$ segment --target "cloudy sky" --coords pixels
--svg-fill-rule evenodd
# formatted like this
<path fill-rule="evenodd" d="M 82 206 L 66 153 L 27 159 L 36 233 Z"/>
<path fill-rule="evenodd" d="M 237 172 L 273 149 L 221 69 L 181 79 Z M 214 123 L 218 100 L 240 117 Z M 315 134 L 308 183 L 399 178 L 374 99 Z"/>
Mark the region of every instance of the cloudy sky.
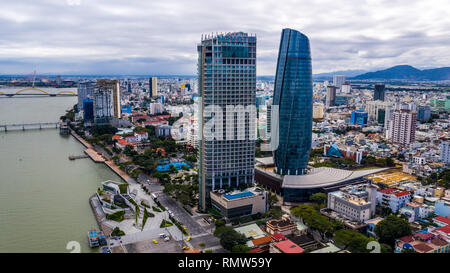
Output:
<path fill-rule="evenodd" d="M 421 68 L 450 66 L 450 2 L 446 0 L 338 0 L 309 0 L 305 1 L 285 0 L 229 0 L 225 1 L 205 0 L 194 1 L 177 0 L 0 0 L 0 74 L 30 74 L 34 69 L 40 74 L 50 73 L 57 74 L 130 74 L 161 75 L 166 74 L 195 75 L 197 60 L 196 45 L 204 33 L 238 31 L 257 33 L 258 75 L 274 75 L 281 29 L 287 27 L 299 30 L 310 38 L 313 61 L 313 72 L 318 73 L 342 70 L 374 70 L 400 64 L 408 64 Z"/>

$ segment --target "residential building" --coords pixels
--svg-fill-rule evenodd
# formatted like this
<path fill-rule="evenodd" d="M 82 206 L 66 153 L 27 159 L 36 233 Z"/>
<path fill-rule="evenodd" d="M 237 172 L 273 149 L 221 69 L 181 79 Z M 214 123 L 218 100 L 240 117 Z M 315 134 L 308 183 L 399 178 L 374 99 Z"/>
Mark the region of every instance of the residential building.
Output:
<path fill-rule="evenodd" d="M 400 253 L 408 249 L 411 249 L 419 253 L 450 253 L 450 241 L 446 241 L 434 232 L 428 232 L 424 233 L 418 232 L 412 235 L 408 235 L 400 238 L 395 241 L 395 248 L 394 253 Z"/>
<path fill-rule="evenodd" d="M 199 113 L 199 131 L 201 135 L 199 146 L 199 209 L 205 212 L 211 203 L 209 192 L 227 185 L 231 189 L 237 188 L 241 184 L 254 184 L 254 166 L 256 131 L 256 37 L 242 32 L 202 36 L 202 42 L 198 45 L 198 74 L 199 94 L 202 101 Z M 214 122 L 221 124 L 218 117 L 227 119 L 226 128 L 208 126 Z"/>
<path fill-rule="evenodd" d="M 313 119 L 323 119 L 324 117 L 324 105 L 321 103 L 314 103 L 313 106 Z"/>
<path fill-rule="evenodd" d="M 336 105 L 336 87 L 334 86 L 327 86 L 326 101 L 326 107 L 328 108 Z"/>
<path fill-rule="evenodd" d="M 379 190 L 377 193 L 377 204 L 381 206 L 390 207 L 393 212 L 397 212 L 398 210 L 406 205 L 406 203 L 410 202 L 411 196 L 410 192 L 405 190 L 396 190 L 391 188 L 387 188 L 385 189 Z"/>
<path fill-rule="evenodd" d="M 377 101 L 367 101 L 365 109 L 369 116 L 370 120 L 376 121 L 380 124 L 384 124 L 385 122 L 386 110 L 392 107 L 392 106 L 390 102 L 386 101 L 375 100 Z"/>
<path fill-rule="evenodd" d="M 142 142 L 140 141 L 148 140 L 148 133 L 146 132 L 135 132 L 134 135 L 137 142 Z"/>
<path fill-rule="evenodd" d="M 450 225 L 450 218 L 442 216 L 437 216 L 437 217 L 433 219 L 433 223 L 439 226 L 440 227 L 442 227 Z"/>
<path fill-rule="evenodd" d="M 351 85 L 348 83 L 344 83 L 343 85 L 342 83 L 341 89 L 341 93 L 346 94 L 350 94 L 351 92 Z"/>
<path fill-rule="evenodd" d="M 450 164 L 450 141 L 443 141 L 440 146 L 440 158 L 442 161 L 443 162 L 447 164 Z"/>
<path fill-rule="evenodd" d="M 397 144 L 404 145 L 408 145 L 415 142 L 416 118 L 416 112 L 412 112 L 408 110 L 396 110 L 393 114 L 392 118 L 389 122 L 387 137 L 390 142 Z"/>
<path fill-rule="evenodd" d="M 151 77 L 149 80 L 149 85 L 150 95 L 153 99 L 154 98 L 158 97 L 158 90 L 157 77 Z"/>
<path fill-rule="evenodd" d="M 97 124 L 105 124 L 110 122 L 114 118 L 121 118 L 121 112 L 120 91 L 119 82 L 116 80 L 98 80 L 94 88 L 93 99 L 94 97 L 94 122 Z"/>
<path fill-rule="evenodd" d="M 84 110 L 84 106 L 83 104 L 84 100 L 88 98 L 91 99 L 93 98 L 93 92 L 95 85 L 95 83 L 91 82 L 82 82 L 78 84 L 77 96 L 78 98 L 78 110 L 80 111 Z"/>
<path fill-rule="evenodd" d="M 333 78 L 333 85 L 337 88 L 341 89 L 341 86 L 345 83 L 346 79 L 346 77 L 342 75 L 334 75 Z"/>
<path fill-rule="evenodd" d="M 274 157 L 275 167 L 278 173 L 282 174 L 299 175 L 305 173 L 308 161 L 312 138 L 312 110 L 313 106 L 312 99 L 312 75 L 310 47 L 308 38 L 303 34 L 298 31 L 291 29 L 283 29 L 281 37 L 280 48 L 278 58 L 272 107 L 277 105 L 279 108 L 278 127 L 272 124 L 272 132 L 278 129 L 277 133 L 278 137 L 278 146 L 274 153 Z"/>

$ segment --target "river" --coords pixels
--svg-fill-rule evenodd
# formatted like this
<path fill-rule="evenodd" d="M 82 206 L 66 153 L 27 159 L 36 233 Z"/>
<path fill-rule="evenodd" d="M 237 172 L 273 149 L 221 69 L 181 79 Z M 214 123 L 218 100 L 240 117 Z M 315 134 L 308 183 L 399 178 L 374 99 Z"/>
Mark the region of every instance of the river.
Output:
<path fill-rule="evenodd" d="M 70 136 L 61 136 L 57 129 L 0 132 L 0 252 L 70 252 L 66 248 L 68 241 L 79 241 L 82 252 L 97 252 L 99 249 L 90 249 L 87 242 L 87 233 L 89 229 L 98 227 L 87 199 L 101 186 L 101 182 L 109 179 L 120 181 L 120 178 L 105 165 L 95 163 L 90 159 L 69 160 L 67 156 L 83 154 L 84 147 L 77 140 Z M 8 123 L 57 122 L 60 116 L 65 114 L 65 110 L 73 106 L 77 101 L 77 97 L 14 97 L 10 98 L 0 97 L 0 124 Z M 48 88 L 44 89 L 52 94 L 57 92 Z"/>

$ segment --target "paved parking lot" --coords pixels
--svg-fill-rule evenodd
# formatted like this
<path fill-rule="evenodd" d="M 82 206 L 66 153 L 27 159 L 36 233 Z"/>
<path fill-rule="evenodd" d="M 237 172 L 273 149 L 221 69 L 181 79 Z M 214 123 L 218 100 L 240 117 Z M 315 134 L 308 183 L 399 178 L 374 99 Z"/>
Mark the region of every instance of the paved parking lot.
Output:
<path fill-rule="evenodd" d="M 158 243 L 156 244 L 151 240 L 142 241 L 127 245 L 126 247 L 128 253 L 183 253 L 183 250 L 180 243 L 173 240 L 166 242 L 163 240 L 158 240 L 157 238 Z"/>
<path fill-rule="evenodd" d="M 190 241 L 188 242 L 195 248 L 200 248 L 207 249 L 215 247 L 220 246 L 220 239 L 210 234 L 206 234 L 198 237 L 192 237 Z M 205 244 L 204 248 L 200 246 L 200 244 Z"/>

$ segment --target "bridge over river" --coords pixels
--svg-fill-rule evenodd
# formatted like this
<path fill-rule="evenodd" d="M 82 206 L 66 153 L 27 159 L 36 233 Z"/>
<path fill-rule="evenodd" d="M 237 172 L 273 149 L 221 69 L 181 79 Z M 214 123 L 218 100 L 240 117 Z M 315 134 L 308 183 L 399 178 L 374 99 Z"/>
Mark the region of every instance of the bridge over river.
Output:
<path fill-rule="evenodd" d="M 4 92 L 0 90 L 0 97 L 12 97 L 17 96 L 15 97 L 28 96 L 48 96 L 52 97 L 61 96 L 77 96 L 77 93 L 72 91 L 66 90 L 59 91 L 56 93 L 50 93 L 44 90 L 37 88 L 24 88 L 13 93 L 9 92 Z"/>
<path fill-rule="evenodd" d="M 0 132 L 2 131 L 6 132 L 14 130 L 26 130 L 47 129 L 56 129 L 61 126 L 59 122 L 46 122 L 44 123 L 33 123 L 13 124 L 0 124 Z"/>

